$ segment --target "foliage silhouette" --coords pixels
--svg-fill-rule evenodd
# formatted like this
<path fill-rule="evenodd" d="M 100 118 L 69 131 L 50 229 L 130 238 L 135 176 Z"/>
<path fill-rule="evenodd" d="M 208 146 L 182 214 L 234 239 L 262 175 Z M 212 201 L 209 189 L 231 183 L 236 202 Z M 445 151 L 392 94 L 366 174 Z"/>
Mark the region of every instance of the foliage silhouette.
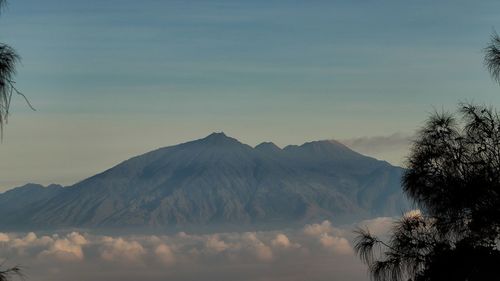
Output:
<path fill-rule="evenodd" d="M 490 42 L 485 49 L 485 57 L 484 61 L 485 65 L 489 71 L 492 78 L 500 84 L 500 39 L 499 35 L 495 32 L 493 32 Z"/>
<path fill-rule="evenodd" d="M 35 110 L 28 100 L 25 95 L 20 92 L 15 86 L 15 82 L 13 79 L 16 73 L 16 64 L 20 61 L 20 57 L 13 48 L 6 44 L 0 43 L 0 137 L 3 136 L 3 128 L 5 123 L 7 122 L 12 96 L 14 93 L 19 95 L 23 97 L 29 107 L 33 110 Z M 0 0 L 0 13 L 6 4 L 6 0 Z"/>
<path fill-rule="evenodd" d="M 427 121 L 416 137 L 408 161 L 408 167 L 403 177 L 403 190 L 421 210 L 405 215 L 393 225 L 392 232 L 386 241 L 373 235 L 366 229 L 358 229 L 354 248 L 360 257 L 369 267 L 372 279 L 396 281 L 403 280 L 423 281 L 446 280 L 497 280 L 499 275 L 496 268 L 500 263 L 500 148 L 500 118 L 498 113 L 490 107 L 462 104 L 458 112 L 462 119 L 457 119 L 456 114 L 442 113 L 434 113 Z M 494 80 L 500 84 L 500 36 L 494 31 L 489 44 L 485 49 L 485 65 Z"/>
<path fill-rule="evenodd" d="M 493 280 L 497 275 L 495 264 L 500 264 L 500 253 L 497 246 L 500 236 L 500 120 L 498 113 L 491 108 L 466 104 L 461 106 L 459 113 L 462 117 L 459 121 L 453 114 L 437 113 L 431 116 L 418 134 L 408 160 L 408 168 L 403 177 L 404 192 L 414 201 L 421 211 L 404 215 L 402 219 L 395 223 L 390 237 L 387 242 L 375 237 L 367 230 L 359 229 L 355 249 L 363 261 L 368 264 L 373 280 L 430 280 Z"/>
<path fill-rule="evenodd" d="M 16 93 L 23 96 L 26 100 L 29 106 L 32 108 L 25 96 L 15 88 L 13 78 L 16 72 L 16 64 L 18 63 L 20 58 L 13 48 L 0 42 L 0 138 L 3 134 L 3 127 L 7 120 L 12 94 Z M 9 267 L 5 269 L 1 269 L 4 265 L 0 263 L 0 281 L 9 281 L 13 275 L 22 276 L 22 272 L 20 266 Z M 0 13 L 6 4 L 6 0 L 0 0 Z"/>
<path fill-rule="evenodd" d="M 7 281 L 11 280 L 11 277 L 16 276 L 20 277 L 24 277 L 20 266 L 16 266 L 1 270 L 0 268 L 0 281 Z"/>

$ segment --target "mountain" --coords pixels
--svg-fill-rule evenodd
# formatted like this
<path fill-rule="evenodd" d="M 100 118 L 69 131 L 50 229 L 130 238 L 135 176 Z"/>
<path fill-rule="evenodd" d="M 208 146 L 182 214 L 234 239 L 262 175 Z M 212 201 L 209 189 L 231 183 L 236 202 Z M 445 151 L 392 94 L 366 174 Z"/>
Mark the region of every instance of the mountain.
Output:
<path fill-rule="evenodd" d="M 358 153 L 336 141 L 316 141 L 297 146 L 288 146 L 282 149 L 272 143 L 263 143 L 253 148 L 221 133 L 213 133 L 205 138 L 173 146 L 158 149 L 123 162 L 108 170 L 65 188 L 54 185 L 45 188 L 31 184 L 8 191 L 0 195 L 0 210 L 5 215 L 0 217 L 0 225 L 12 227 L 18 226 L 85 227 L 156 227 L 185 225 L 238 224 L 292 224 L 329 218 L 337 221 L 348 222 L 356 219 L 387 215 L 398 215 L 409 206 L 401 191 L 400 180 L 403 169 Z"/>
<path fill-rule="evenodd" d="M 4 216 L 14 215 L 26 209 L 32 205 L 37 203 L 42 202 L 51 198 L 58 194 L 62 191 L 63 187 L 59 185 L 53 184 L 46 187 L 38 184 L 29 183 L 23 186 L 7 191 L 0 195 L 0 212 Z"/>

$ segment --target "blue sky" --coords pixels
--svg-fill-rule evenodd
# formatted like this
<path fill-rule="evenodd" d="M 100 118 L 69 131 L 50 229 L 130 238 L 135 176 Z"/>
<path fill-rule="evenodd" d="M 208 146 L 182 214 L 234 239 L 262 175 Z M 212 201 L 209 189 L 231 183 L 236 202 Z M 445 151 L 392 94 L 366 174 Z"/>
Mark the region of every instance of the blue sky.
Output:
<path fill-rule="evenodd" d="M 412 133 L 434 109 L 453 109 L 458 101 L 472 101 L 496 105 L 500 104 L 500 87 L 492 82 L 482 64 L 482 51 L 494 27 L 500 28 L 499 1 L 191 1 L 115 0 L 103 1 L 45 0 L 12 0 L 0 18 L 0 41 L 10 43 L 24 58 L 17 77 L 18 88 L 28 95 L 38 111 L 31 113 L 19 98 L 15 102 L 4 142 L 0 147 L 0 158 L 9 160 L 0 164 L 0 189 L 30 181 L 72 183 L 127 158 L 154 148 L 205 136 L 213 131 L 222 131 L 252 145 L 268 140 L 284 145 L 319 139 L 347 139 Z"/>

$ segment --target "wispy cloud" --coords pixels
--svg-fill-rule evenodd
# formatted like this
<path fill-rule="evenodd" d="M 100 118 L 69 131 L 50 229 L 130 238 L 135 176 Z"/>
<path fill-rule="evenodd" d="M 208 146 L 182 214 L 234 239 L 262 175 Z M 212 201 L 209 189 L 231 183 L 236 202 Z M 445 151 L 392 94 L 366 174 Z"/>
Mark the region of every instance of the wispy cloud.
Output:
<path fill-rule="evenodd" d="M 397 165 L 401 165 L 409 151 L 413 135 L 404 133 L 398 132 L 388 135 L 359 137 L 355 138 L 338 140 L 342 143 L 354 150 L 358 152 L 384 160 L 385 160 Z"/>

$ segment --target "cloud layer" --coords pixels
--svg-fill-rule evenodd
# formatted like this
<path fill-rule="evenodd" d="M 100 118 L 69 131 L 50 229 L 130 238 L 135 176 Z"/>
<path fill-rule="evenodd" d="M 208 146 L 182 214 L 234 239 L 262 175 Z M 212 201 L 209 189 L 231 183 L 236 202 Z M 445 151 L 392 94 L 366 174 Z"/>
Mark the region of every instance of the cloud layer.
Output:
<path fill-rule="evenodd" d="M 137 276 L 142 280 L 197 280 L 208 277 L 220 280 L 245 280 L 327 280 L 334 274 L 339 275 L 340 280 L 366 280 L 366 271 L 354 255 L 351 243 L 353 231 L 334 227 L 328 220 L 320 223 L 307 225 L 299 229 L 278 231 L 199 234 L 190 234 L 182 232 L 171 235 L 133 235 L 111 236 L 82 232 L 70 232 L 54 234 L 18 233 L 0 233 L 0 256 L 9 257 L 8 261 L 15 261 L 27 266 L 26 274 L 36 280 L 66 280 L 77 273 L 82 280 L 94 280 L 101 278 L 108 280 L 134 280 Z M 375 220 L 363 222 L 378 233 L 387 232 L 391 218 L 380 218 Z"/>

